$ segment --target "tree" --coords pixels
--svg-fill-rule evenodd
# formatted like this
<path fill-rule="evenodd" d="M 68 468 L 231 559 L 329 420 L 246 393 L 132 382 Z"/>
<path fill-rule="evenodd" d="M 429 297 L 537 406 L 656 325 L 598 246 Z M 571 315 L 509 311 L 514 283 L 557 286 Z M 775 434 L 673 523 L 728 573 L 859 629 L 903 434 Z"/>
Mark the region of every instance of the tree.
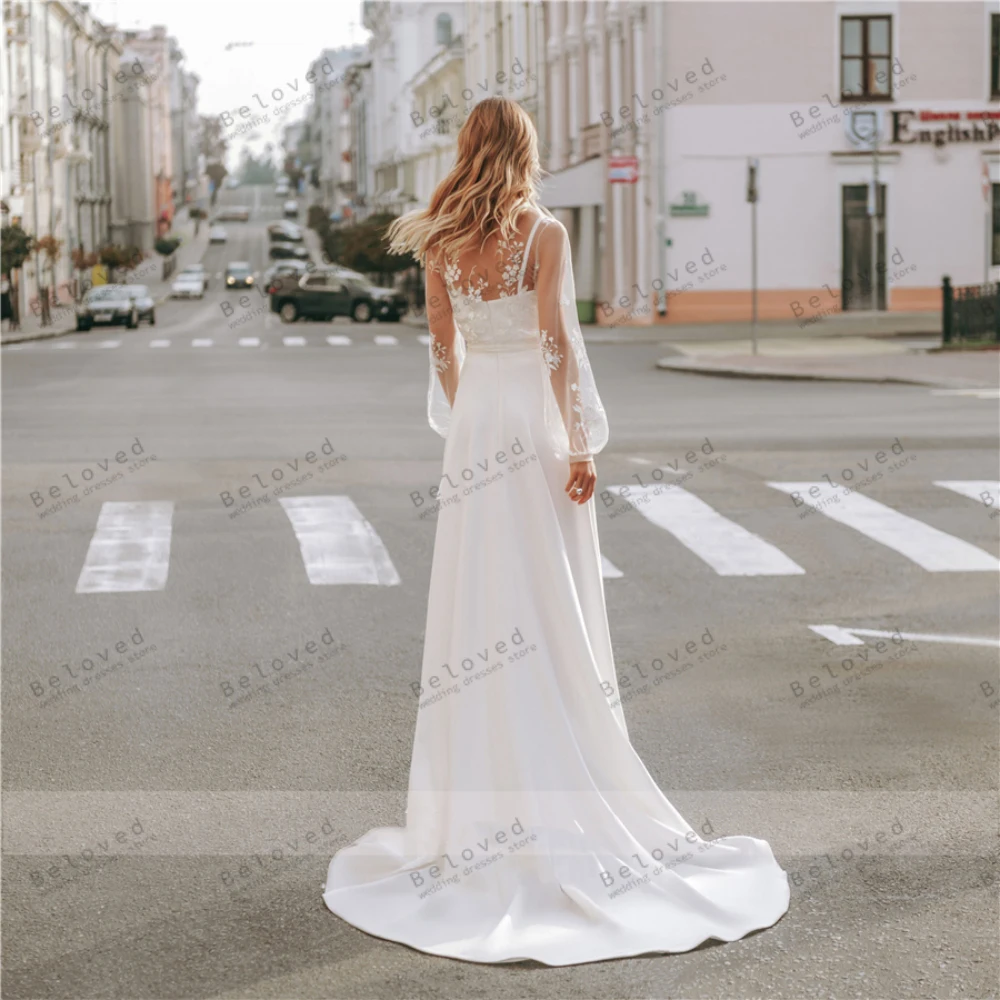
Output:
<path fill-rule="evenodd" d="M 20 269 L 33 251 L 34 238 L 23 230 L 20 225 L 12 225 L 0 227 L 0 266 L 3 274 L 9 278 L 12 271 Z"/>
<path fill-rule="evenodd" d="M 20 325 L 19 321 L 20 287 L 19 275 L 22 267 L 33 251 L 34 238 L 18 225 L 0 226 L 0 268 L 10 284 L 10 300 L 12 312 L 11 321 L 12 328 L 18 329 Z"/>
<path fill-rule="evenodd" d="M 397 255 L 388 253 L 387 230 L 396 216 L 386 213 L 377 213 L 354 225 L 329 229 L 323 241 L 324 250 L 329 259 L 351 269 L 367 274 L 375 274 L 382 276 L 394 274 L 414 266 L 416 262 L 411 254 Z"/>

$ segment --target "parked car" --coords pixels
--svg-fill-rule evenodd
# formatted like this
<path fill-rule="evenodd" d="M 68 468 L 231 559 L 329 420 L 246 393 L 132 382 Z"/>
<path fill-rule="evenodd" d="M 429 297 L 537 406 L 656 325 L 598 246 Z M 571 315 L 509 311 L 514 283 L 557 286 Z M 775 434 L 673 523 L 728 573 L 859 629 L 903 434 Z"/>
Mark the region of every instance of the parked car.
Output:
<path fill-rule="evenodd" d="M 267 227 L 268 235 L 270 241 L 280 241 L 300 243 L 304 241 L 304 234 L 301 227 L 294 223 L 286 221 L 271 224 Z"/>
<path fill-rule="evenodd" d="M 280 197 L 287 196 L 290 190 L 289 183 L 285 180 L 279 180 L 276 185 L 275 190 L 276 196 Z"/>
<path fill-rule="evenodd" d="M 155 302 L 151 295 L 147 286 L 143 285 L 125 285 L 126 291 L 137 307 L 139 321 L 146 320 L 151 325 L 155 325 L 156 321 L 155 314 Z"/>
<path fill-rule="evenodd" d="M 283 321 L 291 324 L 301 317 L 329 321 L 338 316 L 347 316 L 357 322 L 366 323 L 374 318 L 391 322 L 397 322 L 409 306 L 405 296 L 390 289 L 380 288 L 363 279 L 359 280 L 332 269 L 304 274 L 294 286 L 277 278 L 268 288 L 271 311 L 278 313 Z"/>
<path fill-rule="evenodd" d="M 270 259 L 290 259 L 309 260 L 309 251 L 307 247 L 280 242 L 275 242 L 270 245 L 268 253 Z"/>
<path fill-rule="evenodd" d="M 294 219 L 298 217 L 299 211 L 298 200 L 290 199 L 284 203 L 283 210 L 284 217 L 287 219 Z"/>
<path fill-rule="evenodd" d="M 216 224 L 211 226 L 209 233 L 209 244 L 227 243 L 227 232 L 224 226 Z"/>
<path fill-rule="evenodd" d="M 207 274 L 201 265 L 196 265 L 185 269 L 178 273 L 171 286 L 171 298 L 203 298 L 207 285 Z"/>
<path fill-rule="evenodd" d="M 131 329 L 137 328 L 139 321 L 139 306 L 129 293 L 128 286 L 115 284 L 94 286 L 89 290 L 76 310 L 76 330 L 85 331 L 96 325 L 124 325 Z"/>
<path fill-rule="evenodd" d="M 227 288 L 244 287 L 252 287 L 254 283 L 254 277 L 249 262 L 237 261 L 228 263 L 225 272 L 225 283 Z"/>

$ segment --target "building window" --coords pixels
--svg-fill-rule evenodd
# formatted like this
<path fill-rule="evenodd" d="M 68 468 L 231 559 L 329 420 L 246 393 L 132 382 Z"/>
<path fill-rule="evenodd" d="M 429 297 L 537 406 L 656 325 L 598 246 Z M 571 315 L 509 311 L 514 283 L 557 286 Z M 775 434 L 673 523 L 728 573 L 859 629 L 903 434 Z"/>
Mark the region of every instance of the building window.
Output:
<path fill-rule="evenodd" d="M 436 19 L 436 36 L 437 44 L 441 46 L 447 46 L 451 44 L 452 40 L 452 20 L 449 14 L 440 14 Z"/>
<path fill-rule="evenodd" d="M 991 64 L 990 77 L 991 81 L 990 92 L 991 98 L 1000 98 L 1000 14 L 992 13 L 991 18 Z"/>
<path fill-rule="evenodd" d="M 1000 184 L 992 183 L 992 242 L 991 265 L 996 266 L 1000 265 Z"/>
<path fill-rule="evenodd" d="M 841 18 L 841 100 L 859 99 L 876 100 L 891 100 L 891 67 L 892 49 L 890 16 L 853 16 Z"/>

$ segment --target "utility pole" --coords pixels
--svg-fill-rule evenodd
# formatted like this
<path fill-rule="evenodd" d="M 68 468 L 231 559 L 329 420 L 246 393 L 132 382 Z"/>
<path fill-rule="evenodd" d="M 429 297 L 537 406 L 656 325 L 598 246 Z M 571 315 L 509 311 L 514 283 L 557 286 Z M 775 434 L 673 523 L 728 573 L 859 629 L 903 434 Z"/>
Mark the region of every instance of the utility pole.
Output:
<path fill-rule="evenodd" d="M 758 318 L 758 307 L 757 294 L 758 290 L 757 265 L 757 206 L 758 196 L 757 179 L 759 164 L 759 158 L 748 158 L 747 194 L 746 198 L 751 206 L 751 294 L 752 298 L 751 333 L 752 353 L 755 357 L 758 352 L 757 330 Z"/>

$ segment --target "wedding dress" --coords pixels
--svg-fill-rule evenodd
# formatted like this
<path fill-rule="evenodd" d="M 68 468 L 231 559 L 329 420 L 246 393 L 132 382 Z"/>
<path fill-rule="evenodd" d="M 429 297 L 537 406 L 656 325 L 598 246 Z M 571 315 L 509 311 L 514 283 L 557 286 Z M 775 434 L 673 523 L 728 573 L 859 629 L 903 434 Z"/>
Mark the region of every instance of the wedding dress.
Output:
<path fill-rule="evenodd" d="M 742 835 L 706 841 L 685 821 L 660 790 L 630 744 L 618 689 L 605 606 L 594 500 L 579 506 L 565 494 L 569 459 L 595 454 L 607 441 L 607 424 L 578 325 L 568 242 L 564 228 L 549 216 L 522 213 L 528 231 L 452 263 L 428 264 L 428 309 L 431 319 L 429 421 L 446 439 L 441 487 L 428 510 L 438 518 L 429 596 L 421 680 L 411 685 L 418 708 L 404 828 L 377 828 L 338 852 L 330 863 L 324 898 L 328 909 L 368 933 L 438 955 L 484 963 L 530 960 L 557 966 L 656 952 L 683 952 L 710 938 L 731 941 L 777 922 L 789 906 L 788 880 L 765 841 Z"/>

